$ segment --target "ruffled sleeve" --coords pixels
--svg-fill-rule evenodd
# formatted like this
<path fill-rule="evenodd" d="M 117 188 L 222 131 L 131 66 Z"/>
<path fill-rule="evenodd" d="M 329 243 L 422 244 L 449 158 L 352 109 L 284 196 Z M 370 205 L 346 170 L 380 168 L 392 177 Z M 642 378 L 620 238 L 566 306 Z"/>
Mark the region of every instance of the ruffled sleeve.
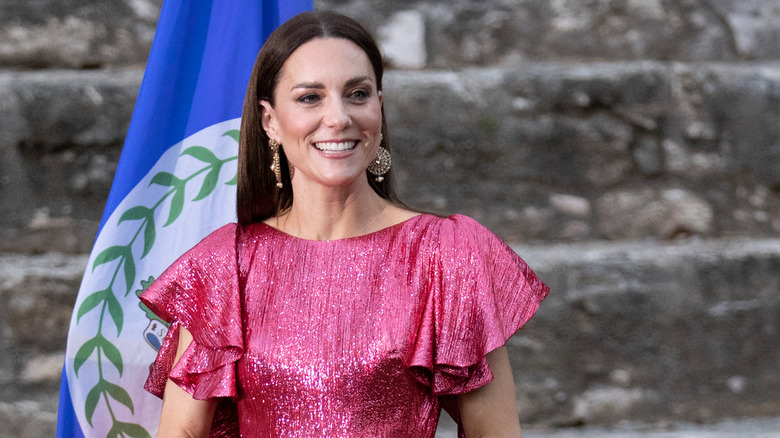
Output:
<path fill-rule="evenodd" d="M 534 273 L 522 259 L 497 236 L 468 217 L 456 215 L 440 221 L 440 225 L 431 231 L 429 242 L 433 242 L 429 280 L 429 292 L 409 363 L 411 372 L 437 396 L 456 395 L 476 389 L 489 383 L 493 378 L 485 357 L 487 353 L 502 346 L 536 311 L 549 289 Z"/>
<path fill-rule="evenodd" d="M 157 315 L 171 324 L 144 388 L 161 398 L 166 382 L 169 378 L 196 399 L 239 398 L 234 364 L 243 355 L 243 343 L 236 243 L 237 225 L 231 224 L 216 230 L 183 255 L 167 269 L 141 294 L 140 299 Z M 178 345 L 180 327 L 185 327 L 193 335 L 193 340 L 178 362 L 174 363 Z M 233 414 L 218 408 L 215 419 Z"/>

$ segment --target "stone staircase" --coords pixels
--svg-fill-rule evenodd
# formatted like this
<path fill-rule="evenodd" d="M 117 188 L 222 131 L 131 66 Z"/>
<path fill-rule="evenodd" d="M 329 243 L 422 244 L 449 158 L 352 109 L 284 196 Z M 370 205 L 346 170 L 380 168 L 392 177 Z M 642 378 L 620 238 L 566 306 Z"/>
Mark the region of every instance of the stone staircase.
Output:
<path fill-rule="evenodd" d="M 780 417 L 780 161 L 780 8 L 773 1 L 685 0 L 668 5 L 659 1 L 437 1 L 375 2 L 315 0 L 315 6 L 350 14 L 373 29 L 389 58 L 384 90 L 400 190 L 410 204 L 429 211 L 467 213 L 506 239 L 553 289 L 532 321 L 509 342 L 523 424 L 540 426 L 612 425 L 624 421 L 661 424 L 677 421 L 711 423 L 729 418 Z M 0 419 L 3 437 L 53 436 L 60 373 L 69 317 L 131 114 L 160 1 L 48 1 L 0 3 L 0 337 Z"/>

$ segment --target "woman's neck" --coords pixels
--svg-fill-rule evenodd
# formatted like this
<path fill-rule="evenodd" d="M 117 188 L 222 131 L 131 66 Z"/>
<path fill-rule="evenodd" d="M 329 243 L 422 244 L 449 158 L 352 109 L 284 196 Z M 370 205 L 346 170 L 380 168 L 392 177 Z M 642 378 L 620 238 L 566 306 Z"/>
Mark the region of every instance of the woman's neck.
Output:
<path fill-rule="evenodd" d="M 334 240 L 367 234 L 393 224 L 393 211 L 398 209 L 375 193 L 366 182 L 365 186 L 358 183 L 356 187 L 329 187 L 310 185 L 294 186 L 294 199 L 290 209 L 277 217 L 269 218 L 266 223 L 288 234 L 301 238 L 312 240 Z"/>

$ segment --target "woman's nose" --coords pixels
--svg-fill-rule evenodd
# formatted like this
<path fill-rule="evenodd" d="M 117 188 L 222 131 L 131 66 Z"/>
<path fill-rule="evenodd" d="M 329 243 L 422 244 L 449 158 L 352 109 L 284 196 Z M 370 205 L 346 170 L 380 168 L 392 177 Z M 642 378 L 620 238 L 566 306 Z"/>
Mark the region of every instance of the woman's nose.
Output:
<path fill-rule="evenodd" d="M 331 99 L 329 104 L 326 108 L 326 112 L 324 116 L 324 121 L 325 125 L 332 128 L 341 130 L 351 125 L 351 118 L 344 103 L 341 99 Z"/>

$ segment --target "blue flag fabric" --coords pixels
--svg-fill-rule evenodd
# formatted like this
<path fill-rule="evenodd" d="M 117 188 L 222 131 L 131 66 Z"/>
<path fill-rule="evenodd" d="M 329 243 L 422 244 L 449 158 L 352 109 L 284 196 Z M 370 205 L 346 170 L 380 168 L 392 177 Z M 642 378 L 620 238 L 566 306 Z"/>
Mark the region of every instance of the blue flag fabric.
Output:
<path fill-rule="evenodd" d="M 61 386 L 57 437 L 154 436 L 159 418 L 160 401 L 143 390 L 143 384 L 168 326 L 141 305 L 136 296 L 177 257 L 217 227 L 235 220 L 235 185 L 238 133 L 243 98 L 253 62 L 263 42 L 275 27 L 301 11 L 313 9 L 311 0 L 235 0 L 227 1 L 165 0 L 130 126 L 97 237 L 78 294 L 71 323 Z"/>

